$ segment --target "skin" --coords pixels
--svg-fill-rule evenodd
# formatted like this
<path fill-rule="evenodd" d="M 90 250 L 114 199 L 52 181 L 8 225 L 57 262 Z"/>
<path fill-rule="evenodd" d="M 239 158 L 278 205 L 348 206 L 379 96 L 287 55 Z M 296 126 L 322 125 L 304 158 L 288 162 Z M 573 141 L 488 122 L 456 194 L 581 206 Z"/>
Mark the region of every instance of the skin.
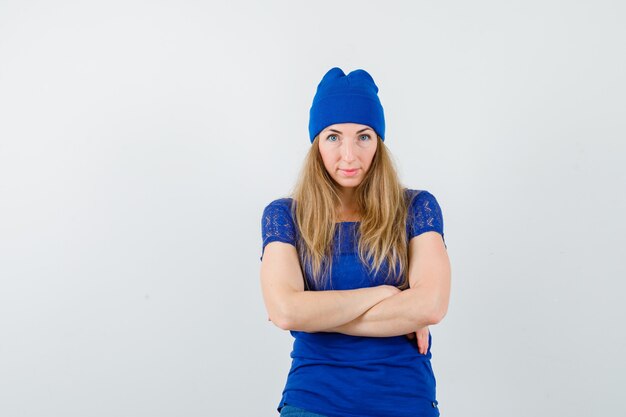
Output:
<path fill-rule="evenodd" d="M 319 149 L 325 168 L 333 180 L 338 184 L 342 205 L 339 216 L 348 218 L 358 216 L 356 208 L 354 190 L 363 180 L 372 163 L 377 147 L 377 139 L 376 132 L 367 125 L 353 123 L 342 123 L 328 126 L 319 133 Z M 357 169 L 356 174 L 351 176 L 347 175 L 344 169 Z"/>
<path fill-rule="evenodd" d="M 354 190 L 363 180 L 372 163 L 378 144 L 376 132 L 370 126 L 354 123 L 341 123 L 328 126 L 319 133 L 319 149 L 325 168 L 333 180 L 338 184 L 342 205 L 340 212 L 340 221 L 353 221 L 358 220 L 358 213 L 356 207 Z M 418 350 L 423 354 L 427 354 L 429 331 L 428 327 L 423 327 L 405 336 L 411 340 L 417 338 Z M 345 173 L 344 169 L 357 169 L 356 173 L 350 176 Z"/>

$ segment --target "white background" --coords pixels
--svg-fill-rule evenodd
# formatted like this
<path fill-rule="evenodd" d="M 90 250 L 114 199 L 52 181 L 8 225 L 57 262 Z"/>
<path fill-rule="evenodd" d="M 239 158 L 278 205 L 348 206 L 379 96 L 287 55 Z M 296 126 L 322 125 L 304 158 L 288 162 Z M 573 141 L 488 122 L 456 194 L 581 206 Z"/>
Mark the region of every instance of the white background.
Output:
<path fill-rule="evenodd" d="M 626 82 L 626 6 L 620 1 L 222 1 L 128 1 L 76 2 L 0 1 L 0 415 L 6 417 L 278 416 L 276 409 L 290 364 L 291 335 L 268 322 L 259 285 L 262 209 L 291 190 L 309 146 L 308 111 L 319 80 L 330 67 L 368 70 L 378 84 L 387 122 L 386 143 L 394 156 L 403 183 L 412 188 L 429 190 L 441 204 L 453 274 L 451 302 L 447 317 L 431 330 L 440 411 L 444 417 L 613 416 L 626 414 L 621 396 L 626 385 L 624 320 L 626 204 Z"/>

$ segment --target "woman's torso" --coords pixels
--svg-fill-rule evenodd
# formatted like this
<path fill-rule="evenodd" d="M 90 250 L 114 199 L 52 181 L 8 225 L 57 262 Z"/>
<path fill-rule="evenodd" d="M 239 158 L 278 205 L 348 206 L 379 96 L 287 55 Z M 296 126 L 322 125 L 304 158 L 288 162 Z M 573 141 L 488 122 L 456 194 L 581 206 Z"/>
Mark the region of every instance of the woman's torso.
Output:
<path fill-rule="evenodd" d="M 439 415 L 436 397 L 436 382 L 430 361 L 432 337 L 429 337 L 429 347 L 426 354 L 421 354 L 418 350 L 415 339 L 411 340 L 405 336 L 385 337 L 363 337 L 331 332 L 310 333 L 297 331 L 290 331 L 294 339 L 291 355 L 292 363 L 278 408 L 287 403 L 330 417 L 399 416 L 424 416 L 435 417 Z M 331 273 L 318 289 L 310 276 L 308 268 L 303 268 L 310 290 L 346 290 L 394 283 L 384 281 L 387 274 L 386 264 L 377 274 L 371 274 L 358 257 L 358 221 L 337 223 L 336 228 Z M 283 199 L 284 204 L 291 205 L 291 199 Z"/>

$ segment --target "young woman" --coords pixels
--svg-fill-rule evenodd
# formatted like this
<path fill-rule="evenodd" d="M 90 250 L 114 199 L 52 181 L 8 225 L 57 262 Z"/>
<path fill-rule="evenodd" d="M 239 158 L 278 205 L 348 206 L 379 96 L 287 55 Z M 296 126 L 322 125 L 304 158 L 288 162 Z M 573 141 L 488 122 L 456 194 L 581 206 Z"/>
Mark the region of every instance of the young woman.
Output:
<path fill-rule="evenodd" d="M 293 334 L 292 365 L 277 409 L 281 416 L 373 417 L 406 416 L 439 416 L 430 348 L 433 341 L 427 326 L 439 323 L 447 313 L 451 274 L 444 236 L 442 211 L 435 197 L 429 191 L 406 188 L 400 182 L 388 150 L 384 145 L 385 123 L 377 87 L 370 74 L 360 68 L 346 74 L 336 66 L 326 73 L 319 84 L 310 110 L 309 133 L 312 145 L 290 197 L 273 200 L 265 207 L 262 218 L 261 285 L 265 305 L 272 323 Z"/>

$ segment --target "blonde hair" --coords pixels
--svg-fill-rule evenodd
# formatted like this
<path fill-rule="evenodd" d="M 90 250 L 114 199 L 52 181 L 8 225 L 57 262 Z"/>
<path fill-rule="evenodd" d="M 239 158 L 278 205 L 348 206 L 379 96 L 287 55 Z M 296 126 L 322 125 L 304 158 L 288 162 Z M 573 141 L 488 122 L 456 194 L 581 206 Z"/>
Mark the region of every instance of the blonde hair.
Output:
<path fill-rule="evenodd" d="M 405 193 L 405 188 L 400 182 L 392 157 L 381 138 L 377 135 L 377 148 L 371 164 L 363 180 L 355 189 L 357 208 L 361 216 L 359 227 L 360 237 L 358 245 L 359 259 L 369 268 L 370 272 L 376 274 L 386 261 L 388 268 L 385 283 L 391 283 L 401 289 L 409 288 L 407 275 L 408 257 L 406 223 L 409 202 Z M 311 276 L 317 288 L 321 288 L 323 275 L 331 277 L 332 263 L 332 254 L 331 250 L 341 201 L 338 192 L 338 187 L 325 168 L 319 149 L 319 135 L 316 136 L 306 157 L 298 179 L 290 195 L 295 203 L 290 207 L 298 232 L 297 245 L 301 266 L 307 265 Z M 305 281 L 308 285 L 305 273 Z"/>

